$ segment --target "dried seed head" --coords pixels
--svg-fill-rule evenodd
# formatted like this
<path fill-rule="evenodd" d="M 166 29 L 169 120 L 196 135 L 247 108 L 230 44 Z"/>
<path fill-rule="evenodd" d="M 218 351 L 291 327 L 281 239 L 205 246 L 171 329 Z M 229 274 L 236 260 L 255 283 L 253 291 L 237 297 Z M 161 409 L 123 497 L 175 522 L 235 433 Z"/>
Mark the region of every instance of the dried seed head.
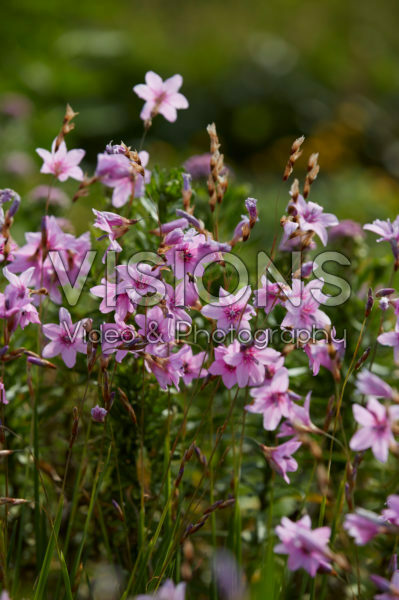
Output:
<path fill-rule="evenodd" d="M 308 172 L 305 180 L 303 198 L 307 198 L 310 192 L 310 188 L 312 184 L 316 179 L 319 172 L 320 168 L 317 162 L 318 160 L 318 153 L 315 153 L 310 156 L 308 163 Z"/>
<path fill-rule="evenodd" d="M 286 181 L 293 172 L 293 167 L 295 163 L 303 152 L 299 149 L 304 141 L 305 137 L 301 136 L 295 140 L 291 147 L 290 154 L 283 176 L 283 180 Z"/>

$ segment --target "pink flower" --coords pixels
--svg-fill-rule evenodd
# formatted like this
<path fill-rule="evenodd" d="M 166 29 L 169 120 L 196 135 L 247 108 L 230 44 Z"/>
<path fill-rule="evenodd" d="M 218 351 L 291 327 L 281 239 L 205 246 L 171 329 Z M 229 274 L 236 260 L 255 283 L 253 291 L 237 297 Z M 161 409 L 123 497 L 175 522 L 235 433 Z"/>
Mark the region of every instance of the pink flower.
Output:
<path fill-rule="evenodd" d="M 4 294 L 0 294 L 0 317 L 8 320 L 8 331 L 13 331 L 19 326 L 23 329 L 30 323 L 40 324 L 40 320 L 38 312 L 31 302 L 29 285 L 34 273 L 34 269 L 32 266 L 19 276 L 12 274 L 6 266 L 3 270 L 3 274 L 10 283 L 6 286 Z"/>
<path fill-rule="evenodd" d="M 362 509 L 357 509 L 356 513 L 346 515 L 343 527 L 347 531 L 350 536 L 354 538 L 357 545 L 365 545 L 377 535 L 380 533 L 383 525 L 381 517 L 376 513 Z"/>
<path fill-rule="evenodd" d="M 345 339 L 339 340 L 335 340 L 335 328 L 332 328 L 332 339 L 330 344 L 325 340 L 316 340 L 312 343 L 307 344 L 304 346 L 304 350 L 309 359 L 309 366 L 312 368 L 314 376 L 318 374 L 321 366 L 322 366 L 329 370 L 334 374 L 337 368 L 337 364 L 343 357 L 345 353 Z M 335 355 L 331 356 L 333 352 Z"/>
<path fill-rule="evenodd" d="M 154 71 L 148 71 L 145 77 L 146 84 L 137 84 L 133 89 L 138 96 L 145 101 L 143 108 L 140 115 L 141 119 L 145 121 L 152 119 L 159 113 L 163 115 L 169 122 L 174 122 L 177 117 L 177 109 L 186 109 L 189 105 L 185 96 L 178 92 L 183 82 L 182 76 L 177 74 L 164 81 Z"/>
<path fill-rule="evenodd" d="M 216 347 L 215 348 L 215 360 L 208 369 L 208 372 L 213 375 L 221 375 L 223 383 L 227 389 L 231 389 L 237 382 L 237 373 L 236 375 L 237 368 L 235 365 L 231 365 L 227 363 L 224 359 L 229 350 L 225 346 L 221 345 Z"/>
<path fill-rule="evenodd" d="M 185 600 L 185 595 L 186 583 L 180 583 L 176 586 L 172 581 L 168 579 L 159 589 L 158 591 L 153 594 L 149 595 L 140 595 L 135 597 L 135 600 Z"/>
<path fill-rule="evenodd" d="M 373 600 L 397 600 L 399 596 L 399 570 L 395 570 L 390 581 L 380 576 L 376 575 L 371 575 L 371 579 L 378 588 L 385 593 L 375 595 Z"/>
<path fill-rule="evenodd" d="M 2 380 L 0 380 L 0 404 L 6 405 L 9 403 L 6 396 L 6 392 L 4 384 Z"/>
<path fill-rule="evenodd" d="M 394 359 L 396 363 L 399 363 L 399 318 L 396 322 L 395 329 L 394 331 L 384 333 L 378 336 L 377 340 L 381 344 L 386 346 L 390 346 L 394 348 Z"/>
<path fill-rule="evenodd" d="M 99 307 L 100 311 L 105 314 L 114 311 L 121 319 L 125 319 L 127 314 L 135 312 L 135 306 L 131 301 L 127 293 L 127 286 L 126 282 L 116 283 L 108 281 L 102 277 L 100 285 L 95 286 L 90 289 L 90 292 L 95 296 L 102 298 L 102 301 Z"/>
<path fill-rule="evenodd" d="M 98 405 L 95 406 L 95 407 L 91 409 L 91 414 L 93 421 L 100 423 L 104 423 L 106 415 L 108 414 L 107 410 L 103 408 Z"/>
<path fill-rule="evenodd" d="M 162 310 L 159 306 L 155 306 L 147 310 L 146 314 L 137 314 L 134 319 L 139 327 L 138 333 L 147 341 L 148 345 L 146 349 L 148 352 L 152 352 L 153 347 L 159 344 L 164 344 L 173 340 L 174 336 L 173 325 L 174 327 L 174 320 L 165 316 Z"/>
<path fill-rule="evenodd" d="M 271 374 L 271 372 L 283 365 L 284 360 L 280 353 L 271 348 L 257 348 L 256 345 L 240 345 L 236 339 L 233 343 L 228 346 L 224 359 L 227 364 L 236 367 L 236 375 L 238 386 L 241 388 L 250 385 L 260 385 L 265 380 L 265 366 Z"/>
<path fill-rule="evenodd" d="M 168 345 L 166 344 L 153 348 L 153 355 L 146 355 L 145 364 L 148 371 L 154 374 L 162 390 L 167 390 L 169 385 L 174 385 L 179 392 L 179 382 L 181 375 L 180 369 L 181 367 L 181 358 L 175 354 L 170 354 Z"/>
<path fill-rule="evenodd" d="M 97 163 L 96 174 L 105 185 L 114 189 L 112 199 L 113 206 L 119 208 L 126 204 L 132 196 L 139 197 L 144 194 L 144 184 L 150 180 L 150 172 L 146 169 L 144 177 L 136 172 L 135 167 L 124 154 L 110 154 L 104 153 L 97 156 Z M 142 151 L 138 153 L 143 168 L 147 165 L 149 159 L 149 155 L 147 151 Z"/>
<path fill-rule="evenodd" d="M 320 280 L 312 280 L 304 286 L 300 279 L 294 279 L 292 283 L 292 292 L 289 299 L 286 300 L 285 305 L 287 313 L 282 322 L 281 327 L 297 329 L 303 329 L 310 330 L 312 326 L 323 328 L 331 324 L 329 317 L 318 308 L 323 298 L 322 289 L 324 282 Z"/>
<path fill-rule="evenodd" d="M 288 374 L 288 370 L 284 367 L 280 367 L 270 380 L 265 382 L 261 387 L 251 389 L 250 394 L 255 399 L 254 403 L 245 407 L 248 412 L 255 413 L 263 415 L 263 425 L 265 429 L 271 431 L 276 429 L 282 417 L 290 418 L 292 403 L 288 390 L 289 381 Z"/>
<path fill-rule="evenodd" d="M 283 517 L 280 525 L 276 527 L 276 532 L 282 542 L 274 548 L 275 553 L 288 554 L 288 568 L 293 571 L 303 567 L 313 578 L 319 569 L 323 571 L 331 571 L 331 565 L 330 560 L 331 554 L 327 546 L 330 537 L 331 531 L 329 527 L 322 527 L 312 530 L 310 517 L 307 514 L 295 523 L 286 517 Z"/>
<path fill-rule="evenodd" d="M 324 246 L 327 244 L 328 238 L 327 228 L 338 225 L 339 221 L 335 215 L 328 213 L 324 213 L 323 207 L 313 202 L 306 202 L 304 198 L 299 194 L 297 201 L 292 205 L 296 208 L 299 219 L 299 228 L 303 231 L 313 231 L 320 239 Z"/>
<path fill-rule="evenodd" d="M 57 150 L 55 150 L 56 138 L 52 144 L 51 152 L 41 148 L 36 149 L 36 151 L 43 160 L 44 162 L 41 168 L 41 173 L 52 174 L 60 181 L 64 182 L 70 177 L 76 180 L 81 181 L 83 178 L 83 170 L 78 166 L 85 154 L 85 150 L 79 149 L 68 151 L 64 140 L 62 141 Z"/>
<path fill-rule="evenodd" d="M 103 323 L 101 326 L 101 350 L 104 355 L 109 355 L 116 351 L 116 362 L 120 363 L 129 352 L 134 352 L 136 350 L 139 339 L 134 327 L 125 323 L 116 312 L 115 317 L 115 323 Z"/>
<path fill-rule="evenodd" d="M 378 402 L 376 398 L 372 396 L 367 403 L 367 409 L 358 404 L 353 404 L 353 412 L 355 420 L 362 426 L 353 436 L 350 441 L 350 448 L 355 451 L 360 451 L 371 448 L 376 459 L 383 463 L 387 461 L 389 449 L 390 445 L 396 445 L 392 432 L 393 422 L 399 419 L 399 406 L 392 406 L 387 408 Z"/>
<path fill-rule="evenodd" d="M 389 384 L 388 384 L 376 375 L 365 369 L 357 376 L 356 387 L 358 393 L 363 394 L 369 396 L 392 399 L 394 394 L 393 390 Z"/>
<path fill-rule="evenodd" d="M 310 408 L 311 392 L 308 392 L 305 399 L 303 406 L 296 403 L 292 403 L 290 412 L 289 419 L 281 425 L 280 432 L 277 437 L 295 436 L 301 432 L 311 432 L 316 433 L 321 431 L 312 423 L 310 416 Z"/>
<path fill-rule="evenodd" d="M 276 447 L 268 447 L 261 444 L 261 448 L 264 455 L 270 466 L 289 484 L 290 482 L 286 472 L 293 472 L 297 471 L 298 467 L 297 461 L 292 456 L 299 448 L 302 445 L 300 441 L 290 440 Z"/>
<path fill-rule="evenodd" d="M 285 300 L 284 293 L 289 294 L 289 288 L 281 283 L 271 283 L 264 274 L 261 276 L 261 283 L 262 287 L 254 291 L 255 298 L 254 305 L 258 308 L 263 308 L 266 314 L 269 314 L 274 307 L 278 304 L 282 304 Z"/>
<path fill-rule="evenodd" d="M 387 497 L 387 504 L 388 508 L 382 511 L 382 515 L 386 521 L 398 527 L 399 527 L 399 495 L 394 494 Z"/>
<path fill-rule="evenodd" d="M 236 294 L 230 294 L 221 287 L 219 294 L 219 302 L 208 304 L 202 308 L 201 312 L 204 316 L 217 320 L 217 327 L 223 331 L 249 329 L 249 321 L 256 313 L 252 306 L 248 304 L 249 299 L 251 295 L 251 288 L 248 286 L 238 291 Z"/>
<path fill-rule="evenodd" d="M 394 241 L 395 243 L 399 242 L 399 214 L 392 224 L 389 218 L 385 221 L 379 220 L 381 219 L 374 220 L 372 224 L 367 224 L 363 226 L 363 229 L 370 231 L 376 234 L 382 236 L 376 242 L 387 241 Z"/>
<path fill-rule="evenodd" d="M 206 369 L 202 368 L 206 358 L 206 352 L 201 352 L 195 355 L 193 355 L 191 347 L 186 344 L 173 356 L 176 358 L 180 358 L 181 364 L 179 371 L 181 372 L 183 381 L 187 386 L 191 383 L 193 379 L 204 378 L 207 374 Z"/>
<path fill-rule="evenodd" d="M 103 257 L 102 261 L 104 264 L 107 252 L 111 250 L 117 252 L 121 252 L 122 248 L 116 239 L 123 236 L 129 229 L 131 225 L 137 223 L 137 220 L 128 219 L 115 213 L 104 211 L 98 211 L 93 208 L 92 210 L 96 218 L 93 226 L 105 231 L 105 236 L 101 236 L 101 239 L 108 236 L 110 243 Z"/>
<path fill-rule="evenodd" d="M 78 352 L 86 354 L 86 344 L 83 340 L 83 330 L 82 321 L 77 322 L 74 326 L 72 322 L 71 316 L 68 310 L 62 307 L 59 311 L 59 316 L 60 324 L 45 324 L 42 329 L 45 336 L 51 340 L 44 348 L 42 354 L 43 358 L 50 358 L 60 354 L 67 367 L 72 368 L 76 362 L 76 355 Z"/>
<path fill-rule="evenodd" d="M 123 284 L 124 288 L 130 299 L 134 304 L 141 305 L 146 305 L 145 297 L 149 294 L 156 292 L 163 298 L 165 293 L 165 286 L 163 282 L 158 279 L 160 269 L 151 267 L 151 265 L 146 263 L 134 263 L 136 264 L 121 265 L 116 268 L 118 274 L 122 279 L 121 285 Z"/>

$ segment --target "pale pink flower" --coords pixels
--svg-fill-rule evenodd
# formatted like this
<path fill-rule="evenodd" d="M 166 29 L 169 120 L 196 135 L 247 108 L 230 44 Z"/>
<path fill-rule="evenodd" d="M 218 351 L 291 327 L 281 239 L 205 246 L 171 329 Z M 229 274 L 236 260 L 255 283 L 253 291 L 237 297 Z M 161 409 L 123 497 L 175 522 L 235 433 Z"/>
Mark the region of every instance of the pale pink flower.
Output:
<path fill-rule="evenodd" d="M 356 513 L 352 513 L 345 516 L 345 520 L 343 526 L 350 536 L 354 538 L 357 545 L 365 545 L 381 532 L 383 523 L 381 516 L 371 511 L 361 509 L 357 509 Z"/>
<path fill-rule="evenodd" d="M 159 588 L 159 590 L 153 594 L 140 595 L 135 597 L 135 600 L 185 600 L 185 595 L 186 583 L 180 583 L 176 585 L 169 579 Z"/>
<path fill-rule="evenodd" d="M 137 84 L 133 89 L 138 96 L 145 101 L 140 117 L 145 121 L 154 118 L 158 113 L 163 115 L 169 122 L 174 122 L 177 117 L 177 109 L 186 109 L 189 105 L 185 96 L 178 92 L 183 82 L 182 76 L 177 74 L 164 81 L 154 71 L 148 71 L 145 77 L 146 84 Z"/>
<path fill-rule="evenodd" d="M 375 397 L 371 396 L 368 401 L 366 408 L 358 404 L 353 404 L 353 412 L 355 420 L 362 426 L 353 436 L 350 441 L 350 448 L 355 451 L 362 451 L 371 448 L 376 459 L 383 463 L 387 462 L 390 445 L 397 446 L 392 431 L 392 427 L 395 421 L 399 419 L 399 406 L 391 406 L 387 408 L 379 402 Z"/>
<path fill-rule="evenodd" d="M 97 156 L 97 163 L 96 174 L 106 186 L 113 188 L 112 202 L 113 206 L 119 208 L 126 204 L 133 196 L 138 197 L 144 195 L 144 184 L 150 180 L 150 172 L 145 169 L 145 175 L 138 174 L 134 166 L 124 154 L 112 154 L 104 153 Z M 146 168 L 149 158 L 149 154 L 145 151 L 140 151 L 139 156 L 142 166 Z"/>
<path fill-rule="evenodd" d="M 50 358 L 60 354 L 67 367 L 72 368 L 76 362 L 76 356 L 78 352 L 86 354 L 86 344 L 83 339 L 83 322 L 79 321 L 74 325 L 72 322 L 71 316 L 68 310 L 62 307 L 59 311 L 59 316 L 60 324 L 46 324 L 42 327 L 44 335 L 52 341 L 44 347 L 42 354 L 43 358 Z"/>
<path fill-rule="evenodd" d="M 147 310 L 146 314 L 136 314 L 135 319 L 136 322 L 139 327 L 138 332 L 148 343 L 146 350 L 151 353 L 154 346 L 172 341 L 174 338 L 174 319 L 165 316 L 162 310 L 159 306 L 155 306 Z"/>
<path fill-rule="evenodd" d="M 188 385 L 195 379 L 202 378 L 207 375 L 207 370 L 203 368 L 206 357 L 206 352 L 200 352 L 194 356 L 190 345 L 185 344 L 178 352 L 174 354 L 174 358 L 180 358 L 181 364 L 179 371 L 181 372 L 184 383 Z"/>
<path fill-rule="evenodd" d="M 218 302 L 212 303 L 207 305 L 202 308 L 201 313 L 205 316 L 217 320 L 217 327 L 223 331 L 249 329 L 249 321 L 256 313 L 252 306 L 248 302 L 251 295 L 251 288 L 248 286 L 238 291 L 236 294 L 230 294 L 221 287 L 220 289 Z"/>
<path fill-rule="evenodd" d="M 41 168 L 41 173 L 52 174 L 60 181 L 63 182 L 70 178 L 80 181 L 83 179 L 83 170 L 78 166 L 85 154 L 85 151 L 81 149 L 75 149 L 67 152 L 65 141 L 60 142 L 59 149 L 55 150 L 56 138 L 52 144 L 51 152 L 41 148 L 36 149 L 36 151 L 43 160 L 44 162 Z"/>
<path fill-rule="evenodd" d="M 214 354 L 215 352 L 215 359 L 208 369 L 208 372 L 212 375 L 221 375 L 223 383 L 227 389 L 231 389 L 237 382 L 237 366 L 228 364 L 224 359 L 228 351 L 226 347 L 222 345 L 218 345 L 220 346 L 215 347 Z"/>
<path fill-rule="evenodd" d="M 170 353 L 170 349 L 168 344 L 161 345 L 152 347 L 152 355 L 146 355 L 145 362 L 146 369 L 154 374 L 162 390 L 167 390 L 169 385 L 174 385 L 179 392 L 179 382 L 181 375 L 181 361 L 180 357 Z"/>
<path fill-rule="evenodd" d="M 260 445 L 262 451 L 271 468 L 275 470 L 278 474 L 282 476 L 286 483 L 291 483 L 286 472 L 295 472 L 298 468 L 298 463 L 291 455 L 296 452 L 302 444 L 300 441 L 294 440 L 290 440 L 275 447 L 269 447 L 264 445 Z"/>
<path fill-rule="evenodd" d="M 300 195 L 294 205 L 297 211 L 297 215 L 299 219 L 299 228 L 303 231 L 313 231 L 320 239 L 324 246 L 327 244 L 328 238 L 327 228 L 338 225 L 339 221 L 335 215 L 328 213 L 324 213 L 324 209 L 316 203 L 310 201 L 306 202 L 304 198 Z"/>
<path fill-rule="evenodd" d="M 289 294 L 289 287 L 281 283 L 271 283 L 264 274 L 261 278 L 261 288 L 254 291 L 255 299 L 254 306 L 258 308 L 263 308 L 266 314 L 269 314 L 274 307 L 279 304 L 283 304 L 286 298 L 285 294 Z"/>
<path fill-rule="evenodd" d="M 292 283 L 292 292 L 286 301 L 285 306 L 287 313 L 280 326 L 284 328 L 303 329 L 310 330 L 313 326 L 323 328 L 331 324 L 329 317 L 318 308 L 324 297 L 321 291 L 324 284 L 323 280 L 313 280 L 304 285 L 302 281 L 298 279 L 294 279 Z"/>
<path fill-rule="evenodd" d="M 387 500 L 387 504 L 388 508 L 383 510 L 382 513 L 383 518 L 391 524 L 395 525 L 395 526 L 399 527 L 399 495 L 391 494 L 393 495 L 388 496 Z"/>
<path fill-rule="evenodd" d="M 384 333 L 379 335 L 377 339 L 380 344 L 393 347 L 394 351 L 394 359 L 396 363 L 399 363 L 399 318 L 396 322 L 394 331 Z M 384 298 L 380 299 L 383 300 Z"/>
<path fill-rule="evenodd" d="M 394 395 L 393 388 L 388 384 L 376 375 L 365 369 L 358 374 L 356 384 L 356 388 L 358 393 L 363 394 L 368 396 L 372 396 L 382 398 L 392 399 Z"/>
<path fill-rule="evenodd" d="M 238 386 L 241 388 L 250 385 L 259 385 L 264 382 L 266 371 L 266 367 L 270 375 L 278 368 L 283 365 L 284 359 L 279 352 L 271 348 L 257 348 L 256 345 L 240 345 L 238 341 L 234 339 L 234 342 L 228 346 L 224 359 L 227 364 L 236 367 L 236 375 Z"/>
<path fill-rule="evenodd" d="M 103 323 L 101 326 L 101 350 L 104 355 L 109 355 L 116 351 L 115 359 L 119 364 L 129 352 L 135 352 L 139 340 L 135 328 L 131 325 L 124 322 L 116 312 L 115 315 L 115 323 Z"/>
<path fill-rule="evenodd" d="M 377 587 L 384 593 L 375 595 L 373 600 L 397 600 L 399 597 L 399 570 L 395 570 L 390 581 L 380 576 L 376 575 L 371 575 L 370 578 Z"/>
<path fill-rule="evenodd" d="M 330 537 L 331 531 L 330 527 L 322 527 L 312 530 L 310 517 L 307 514 L 295 523 L 286 517 L 283 517 L 280 525 L 276 527 L 276 532 L 281 541 L 274 549 L 275 553 L 288 554 L 288 567 L 292 572 L 303 567 L 313 578 L 319 569 L 325 572 L 331 571 L 331 562 L 330 564 L 331 553 L 327 545 Z"/>
<path fill-rule="evenodd" d="M 109 281 L 105 278 L 102 278 L 100 284 L 89 289 L 94 296 L 102 298 L 99 308 L 100 311 L 105 314 L 115 311 L 118 316 L 124 320 L 127 314 L 135 312 L 135 307 L 129 297 L 127 292 L 128 284 L 124 281 L 117 284 Z"/>
<path fill-rule="evenodd" d="M 276 371 L 273 377 L 265 382 L 262 386 L 251 389 L 250 393 L 254 400 L 253 404 L 248 405 L 244 408 L 249 412 L 263 415 L 263 425 L 265 429 L 271 431 L 276 429 L 282 417 L 289 418 L 291 410 L 293 404 L 288 391 L 289 382 L 288 371 L 284 366 Z"/>

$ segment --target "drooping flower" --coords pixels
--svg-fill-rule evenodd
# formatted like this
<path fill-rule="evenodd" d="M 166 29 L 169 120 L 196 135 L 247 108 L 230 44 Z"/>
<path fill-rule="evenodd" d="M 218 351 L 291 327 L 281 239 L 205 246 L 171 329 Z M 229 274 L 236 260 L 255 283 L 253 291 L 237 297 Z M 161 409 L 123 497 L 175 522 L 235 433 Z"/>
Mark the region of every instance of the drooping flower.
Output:
<path fill-rule="evenodd" d="M 72 322 L 71 316 L 68 310 L 62 307 L 59 311 L 59 316 L 60 324 L 46 324 L 42 327 L 44 335 L 52 341 L 43 348 L 42 356 L 45 358 L 50 358 L 60 354 L 67 367 L 72 368 L 76 362 L 76 356 L 78 352 L 86 354 L 86 344 L 83 340 L 83 322 L 79 321 L 74 325 Z"/>
<path fill-rule="evenodd" d="M 137 223 L 137 219 L 128 219 L 115 213 L 104 211 L 99 211 L 93 208 L 92 211 L 96 218 L 94 226 L 104 231 L 105 233 L 105 237 L 108 236 L 110 243 L 103 257 L 103 262 L 104 264 L 107 252 L 111 250 L 117 252 L 121 252 L 122 248 L 116 240 L 124 235 L 129 229 L 131 225 Z"/>
<path fill-rule="evenodd" d="M 170 352 L 169 344 L 160 344 L 151 346 L 151 355 L 147 354 L 145 357 L 145 363 L 146 369 L 154 374 L 162 390 L 167 390 L 169 385 L 174 385 L 179 392 L 179 382 L 181 375 L 181 358 Z"/>
<path fill-rule="evenodd" d="M 394 331 L 383 333 L 378 336 L 377 340 L 380 344 L 393 347 L 394 353 L 394 359 L 396 363 L 399 363 L 399 318 L 396 322 Z M 388 300 L 385 298 L 381 298 L 380 302 L 383 300 Z"/>
<path fill-rule="evenodd" d="M 265 429 L 271 431 L 276 429 L 282 417 L 289 418 L 292 405 L 293 404 L 288 391 L 289 380 L 288 375 L 288 371 L 284 366 L 276 371 L 273 377 L 265 382 L 262 386 L 251 389 L 250 393 L 254 400 L 253 404 L 248 405 L 244 408 L 249 412 L 263 415 L 263 425 Z"/>
<path fill-rule="evenodd" d="M 376 375 L 365 369 L 359 373 L 357 378 L 356 385 L 356 389 L 358 393 L 363 394 L 367 396 L 375 396 L 373 397 L 392 399 L 394 395 L 394 392 L 390 385 L 388 384 Z"/>
<path fill-rule="evenodd" d="M 359 508 L 355 511 L 357 512 L 346 515 L 343 527 L 347 531 L 350 536 L 354 538 L 357 545 L 365 545 L 383 530 L 383 522 L 381 516 L 373 512 Z"/>
<path fill-rule="evenodd" d="M 283 304 L 289 291 L 289 287 L 282 283 L 271 283 L 264 274 L 261 278 L 261 286 L 259 289 L 254 291 L 255 298 L 254 305 L 258 308 L 263 308 L 266 314 L 269 314 L 274 307 L 278 304 Z"/>
<path fill-rule="evenodd" d="M 51 152 L 41 148 L 36 149 L 36 151 L 43 160 L 44 162 L 41 168 L 41 173 L 52 174 L 60 181 L 63 182 L 70 178 L 80 181 L 83 179 L 83 170 L 78 166 L 85 154 L 85 151 L 81 149 L 76 149 L 68 151 L 64 140 L 61 143 L 56 151 L 56 139 L 52 142 Z"/>
<path fill-rule="evenodd" d="M 108 414 L 107 410 L 103 408 L 98 405 L 95 406 L 95 407 L 91 409 L 91 414 L 93 421 L 100 423 L 104 423 L 106 415 Z"/>
<path fill-rule="evenodd" d="M 174 334 L 173 327 L 174 323 L 173 319 L 166 317 L 159 306 L 155 306 L 147 310 L 146 314 L 137 314 L 134 319 L 139 327 L 138 333 L 148 342 L 147 351 L 151 352 L 153 347 L 159 344 L 164 344 L 173 340 L 174 338 Z"/>
<path fill-rule="evenodd" d="M 248 303 L 251 293 L 251 288 L 248 286 L 238 291 L 236 294 L 230 294 L 221 287 L 220 289 L 218 302 L 209 304 L 202 308 L 201 312 L 204 316 L 217 320 L 217 327 L 223 331 L 249 329 L 249 321 L 255 314 L 253 307 Z"/>
<path fill-rule="evenodd" d="M 186 584 L 182 582 L 176 585 L 170 580 L 168 578 L 158 591 L 153 594 L 136 596 L 134 600 L 185 600 L 185 596 Z"/>
<path fill-rule="evenodd" d="M 330 560 L 331 554 L 327 546 L 330 536 L 332 530 L 328 527 L 322 527 L 312 530 L 310 517 L 307 514 L 295 523 L 286 517 L 282 517 L 281 524 L 276 527 L 276 532 L 281 541 L 274 549 L 275 553 L 288 554 L 288 568 L 293 571 L 303 567 L 313 578 L 319 569 L 328 572 L 332 569 Z"/>
<path fill-rule="evenodd" d="M 371 575 L 370 578 L 383 594 L 377 594 L 374 596 L 374 600 L 397 600 L 399 597 L 399 570 L 395 570 L 390 581 L 378 575 Z"/>
<path fill-rule="evenodd" d="M 147 121 L 155 117 L 158 113 L 163 115 L 165 119 L 171 122 L 175 121 L 177 117 L 177 109 L 186 109 L 189 105 L 185 96 L 178 92 L 183 82 L 182 76 L 177 74 L 163 81 L 160 76 L 152 71 L 146 73 L 145 79 L 146 83 L 134 86 L 133 90 L 141 99 L 146 100 L 140 115 L 142 120 Z"/>
<path fill-rule="evenodd" d="M 360 239 L 365 237 L 362 227 L 359 223 L 350 219 L 345 219 L 340 221 L 337 225 L 331 227 L 329 231 L 329 240 L 337 240 L 343 237 L 354 238 L 360 238 Z"/>
<path fill-rule="evenodd" d="M 269 447 L 264 445 L 260 445 L 262 451 L 271 468 L 275 470 L 278 474 L 282 476 L 286 483 L 291 483 L 286 472 L 295 472 L 298 468 L 298 463 L 291 455 L 296 452 L 302 444 L 300 441 L 294 440 L 290 440 L 275 447 Z"/>
<path fill-rule="evenodd" d="M 387 408 L 383 405 L 374 397 L 370 397 L 366 408 L 358 404 L 353 404 L 353 412 L 355 420 L 361 425 L 360 429 L 354 434 L 350 441 L 350 448 L 355 451 L 362 451 L 371 448 L 376 459 L 383 463 L 387 462 L 390 445 L 397 446 L 392 432 L 392 428 L 395 421 L 399 419 L 399 406 L 391 406 Z"/>
<path fill-rule="evenodd" d="M 124 319 L 128 313 L 135 313 L 135 307 L 129 297 L 127 292 L 128 284 L 123 281 L 119 283 L 111 282 L 104 278 L 102 278 L 100 284 L 89 289 L 94 296 L 102 298 L 102 300 L 99 309 L 102 313 L 106 314 L 113 311 L 122 319 Z"/>
<path fill-rule="evenodd" d="M 277 437 L 297 436 L 297 434 L 302 432 L 315 433 L 320 433 L 320 430 L 312 423 L 310 416 L 310 411 L 311 391 L 307 393 L 303 406 L 297 403 L 292 403 L 289 418 L 287 421 L 283 422 L 280 428 L 280 433 L 277 434 Z"/>
<path fill-rule="evenodd" d="M 391 524 L 395 525 L 395 526 L 399 527 L 399 495 L 391 494 L 393 495 L 388 496 L 387 500 L 387 504 L 388 508 L 384 509 L 382 513 L 383 518 Z"/>

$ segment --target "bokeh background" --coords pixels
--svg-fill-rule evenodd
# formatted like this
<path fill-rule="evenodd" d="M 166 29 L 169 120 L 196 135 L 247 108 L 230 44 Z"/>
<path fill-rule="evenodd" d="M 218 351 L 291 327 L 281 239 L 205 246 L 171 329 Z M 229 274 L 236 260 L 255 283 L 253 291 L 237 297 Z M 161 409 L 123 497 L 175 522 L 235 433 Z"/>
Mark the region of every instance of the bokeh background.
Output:
<path fill-rule="evenodd" d="M 21 0 L 3 5 L 0 29 L 2 48 L 0 79 L 0 187 L 13 187 L 28 199 L 33 186 L 49 181 L 37 172 L 41 162 L 34 151 L 37 146 L 49 147 L 58 130 L 67 100 L 79 114 L 76 131 L 70 135 L 68 145 L 87 149 L 85 167 L 89 173 L 94 167 L 96 155 L 110 139 L 137 146 L 143 127 L 138 117 L 142 102 L 132 93 L 132 85 L 143 81 L 146 70 L 153 69 L 164 78 L 178 72 L 184 76 L 183 92 L 190 101 L 190 110 L 180 112 L 176 123 L 171 125 L 158 116 L 145 145 L 151 156 L 150 164 L 179 165 L 192 154 L 208 151 L 208 141 L 205 128 L 210 121 L 216 121 L 227 162 L 238 180 L 251 183 L 250 192 L 261 200 L 261 215 L 268 217 L 275 200 L 281 174 L 292 139 L 303 133 L 307 138 L 306 153 L 320 151 L 321 173 L 313 199 L 343 218 L 351 217 L 365 223 L 370 218 L 395 216 L 398 204 L 399 152 L 399 37 L 397 33 L 399 6 L 395 0 L 345 0 L 274 0 L 166 2 L 162 0 L 126 1 L 89 0 L 65 2 L 42 0 Z M 79 231 L 88 228 L 78 208 L 72 215 Z M 305 155 L 298 166 L 305 169 Z M 282 194 L 280 214 L 286 201 Z M 65 188 L 72 194 L 76 187 Z"/>

